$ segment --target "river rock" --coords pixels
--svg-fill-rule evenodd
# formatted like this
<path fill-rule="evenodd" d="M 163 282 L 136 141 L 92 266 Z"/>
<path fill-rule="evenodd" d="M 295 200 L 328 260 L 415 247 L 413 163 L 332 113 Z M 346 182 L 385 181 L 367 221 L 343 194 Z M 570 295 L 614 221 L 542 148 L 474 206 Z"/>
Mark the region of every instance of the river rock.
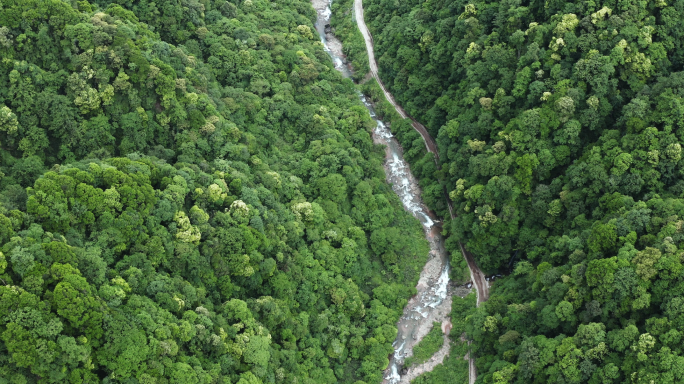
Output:
<path fill-rule="evenodd" d="M 324 27 L 324 32 L 327 34 L 332 32 L 332 29 L 330 24 L 326 24 Z"/>

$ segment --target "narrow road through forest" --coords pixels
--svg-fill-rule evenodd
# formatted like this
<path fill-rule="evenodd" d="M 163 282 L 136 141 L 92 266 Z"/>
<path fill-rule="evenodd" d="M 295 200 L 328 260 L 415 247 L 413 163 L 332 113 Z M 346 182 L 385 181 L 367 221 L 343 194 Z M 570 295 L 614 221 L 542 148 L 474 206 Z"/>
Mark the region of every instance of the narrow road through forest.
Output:
<path fill-rule="evenodd" d="M 428 151 L 434 154 L 437 159 L 439 157 L 436 144 L 434 140 L 430 135 L 425 127 L 406 113 L 400 105 L 398 105 L 393 96 L 387 89 L 381 80 L 378 75 L 378 67 L 375 59 L 373 39 L 365 23 L 362 0 L 354 0 L 354 9 L 358 27 L 364 38 L 368 56 L 370 70 L 372 75 L 380 86 L 387 100 L 391 103 L 402 118 L 408 118 L 412 121 L 412 125 L 417 132 L 421 134 Z M 463 244 L 459 243 L 461 252 L 469 267 L 471 278 L 476 289 L 477 297 L 477 306 L 488 299 L 489 295 L 489 287 L 484 275 L 478 267 L 471 253 L 464 248 Z M 469 380 L 470 384 L 474 384 L 477 376 L 473 357 L 469 352 Z M 456 217 L 450 200 L 446 197 L 450 213 L 452 220 Z"/>
<path fill-rule="evenodd" d="M 375 78 L 382 89 L 385 96 L 402 118 L 412 120 L 412 125 L 421 135 L 429 152 L 433 153 L 437 158 L 439 156 L 436 144 L 434 140 L 429 134 L 426 128 L 412 117 L 405 112 L 401 106 L 397 104 L 394 98 L 386 88 L 384 84 L 380 79 L 378 75 L 378 67 L 374 56 L 372 35 L 370 33 L 364 21 L 364 13 L 362 0 L 355 0 L 354 5 L 355 14 L 360 31 L 364 38 L 369 60 L 371 75 Z"/>

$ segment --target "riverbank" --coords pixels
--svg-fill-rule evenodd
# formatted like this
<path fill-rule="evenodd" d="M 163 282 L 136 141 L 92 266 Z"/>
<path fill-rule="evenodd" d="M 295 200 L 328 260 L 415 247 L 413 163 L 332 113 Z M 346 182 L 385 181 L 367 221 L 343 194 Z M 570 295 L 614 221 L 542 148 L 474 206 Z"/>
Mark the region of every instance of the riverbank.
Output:
<path fill-rule="evenodd" d="M 395 351 L 391 356 L 384 377 L 388 384 L 409 383 L 410 379 L 430 370 L 447 356 L 450 350 L 449 338 L 445 336 L 443 345 L 435 356 L 432 356 L 428 362 L 409 368 L 406 372 L 402 372 L 404 360 L 413 354 L 413 347 L 427 335 L 434 322 L 449 324 L 452 304 L 452 294 L 449 290 L 449 255 L 445 248 L 441 225 L 437 215 L 428 209 L 421 199 L 421 190 L 404 157 L 403 149 L 390 130 L 377 116 L 370 102 L 361 94 L 361 99 L 376 122 L 376 128 L 371 132 L 374 142 L 385 147 L 385 160 L 384 165 L 388 182 L 401 201 L 405 209 L 420 221 L 423 226 L 430 248 L 429 258 L 423 267 L 416 288 L 416 294 L 408 301 L 397 324 L 397 335 L 394 343 Z M 329 24 L 331 13 L 328 2 L 317 0 L 312 3 L 318 14 L 316 28 L 326 51 L 330 54 L 336 68 L 346 77 L 352 77 L 352 72 L 339 40 L 331 32 Z M 425 145 L 429 151 L 431 145 Z M 445 328 L 447 334 L 450 327 Z"/>
<path fill-rule="evenodd" d="M 369 67 L 369 74 L 377 81 L 365 83 L 364 91 L 374 86 L 379 87 L 385 101 L 392 106 L 395 112 L 382 111 L 392 117 L 392 131 L 396 132 L 400 130 L 395 128 L 395 121 L 406 128 L 407 122 L 413 130 L 411 132 L 420 134 L 421 140 L 424 144 L 426 153 L 420 158 L 416 159 L 415 140 L 409 141 L 412 146 L 409 152 L 419 166 L 425 165 L 425 160 L 432 160 L 437 166 L 439 163 L 437 145 L 424 126 L 408 115 L 396 102 L 379 77 L 377 64 L 374 57 L 373 40 L 364 20 L 362 0 L 354 0 L 353 13 L 358 29 L 364 40 L 366 48 L 366 56 Z M 462 266 L 465 261 L 471 280 L 474 284 L 477 293 L 476 304 L 478 305 L 488 298 L 488 284 L 484 276 L 477 266 L 472 256 L 459 242 L 457 250 L 461 257 L 458 264 Z M 445 345 L 428 362 L 417 367 L 410 367 L 398 380 L 396 372 L 391 371 L 394 367 L 390 364 L 387 377 L 391 383 L 400 382 L 409 382 L 423 373 L 431 371 L 436 366 L 442 362 L 449 352 L 449 340 L 445 335 Z M 468 382 L 473 383 L 476 378 L 475 360 L 468 355 Z M 406 348 L 405 343 L 400 343 L 394 358 L 398 358 L 397 354 L 411 355 L 404 352 Z M 448 218 L 454 219 L 454 212 L 447 200 Z M 349 15 L 350 10 L 343 7 L 339 9 L 343 15 Z M 424 324 L 419 330 L 429 330 L 429 325 Z M 355 73 L 356 78 L 362 77 L 360 73 Z M 376 101 L 381 101 L 376 92 Z M 346 36 L 354 36 L 347 31 Z M 407 132 L 405 132 L 406 136 L 412 136 Z M 398 336 L 397 343 L 402 340 Z M 386 116 L 382 116 L 386 122 Z M 349 3 L 343 0 L 342 3 Z M 420 289 L 420 282 L 417 288 Z"/>

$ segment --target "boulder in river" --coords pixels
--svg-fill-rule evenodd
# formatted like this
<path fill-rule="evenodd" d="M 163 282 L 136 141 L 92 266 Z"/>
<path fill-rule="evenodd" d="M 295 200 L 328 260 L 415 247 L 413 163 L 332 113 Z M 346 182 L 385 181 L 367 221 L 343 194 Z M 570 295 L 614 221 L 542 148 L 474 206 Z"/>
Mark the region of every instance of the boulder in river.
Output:
<path fill-rule="evenodd" d="M 327 34 L 332 32 L 332 29 L 330 24 L 326 24 L 324 27 L 324 32 Z"/>

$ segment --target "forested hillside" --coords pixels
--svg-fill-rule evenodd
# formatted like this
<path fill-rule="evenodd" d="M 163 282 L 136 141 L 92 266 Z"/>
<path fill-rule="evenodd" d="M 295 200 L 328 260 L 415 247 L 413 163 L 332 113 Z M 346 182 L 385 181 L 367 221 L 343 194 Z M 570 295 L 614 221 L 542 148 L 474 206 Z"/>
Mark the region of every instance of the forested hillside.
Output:
<path fill-rule="evenodd" d="M 412 1 L 364 0 L 366 19 L 373 34 L 381 76 L 402 106 L 438 137 L 440 169 L 431 174 L 432 185 L 446 185 L 458 216 L 451 224 L 451 236 L 463 241 L 485 271 L 513 273 L 494 284 L 490 299 L 469 320 L 468 332 L 477 358 L 479 383 L 671 383 L 684 381 L 684 352 L 681 341 L 684 330 L 684 190 L 682 148 L 684 137 L 684 60 L 683 39 L 684 1 L 568 1 Z"/>
<path fill-rule="evenodd" d="M 312 24 L 315 14 L 308 1 L 124 1 L 3 0 L 0 9 L 0 358 L 0 383 L 362 383 L 379 383 L 396 335 L 396 321 L 414 286 L 428 250 L 419 223 L 408 214 L 384 180 L 382 150 L 373 146 L 368 130 L 374 125 L 350 81 L 341 77 L 322 48 Z"/>

